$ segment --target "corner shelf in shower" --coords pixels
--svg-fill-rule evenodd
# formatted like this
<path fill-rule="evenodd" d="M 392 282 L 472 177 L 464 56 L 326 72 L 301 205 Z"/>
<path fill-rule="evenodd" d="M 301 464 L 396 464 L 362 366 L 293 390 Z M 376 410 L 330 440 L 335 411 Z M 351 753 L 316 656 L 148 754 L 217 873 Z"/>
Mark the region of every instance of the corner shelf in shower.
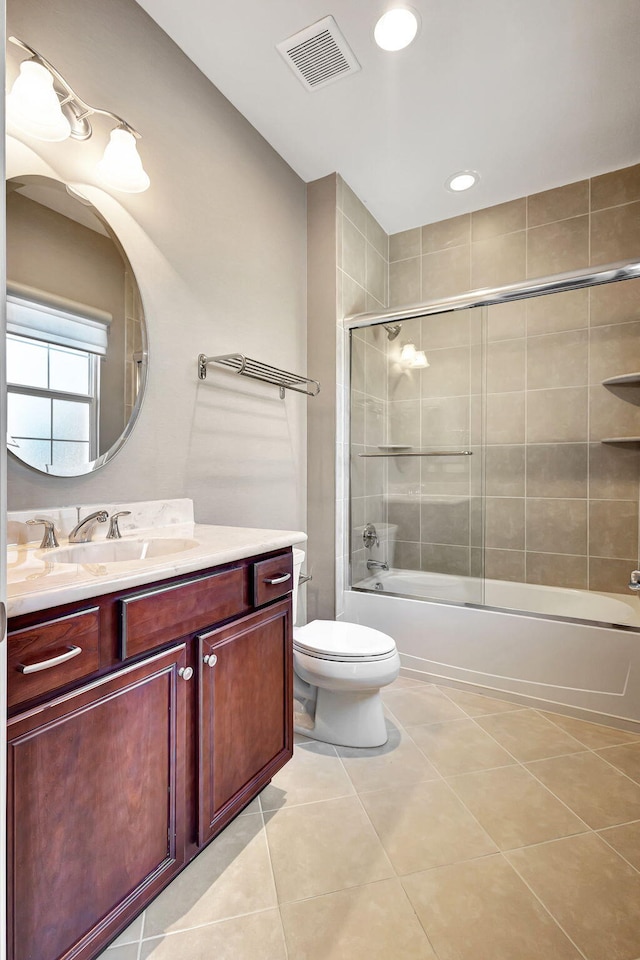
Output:
<path fill-rule="evenodd" d="M 612 437 L 602 438 L 600 442 L 608 444 L 622 444 L 631 445 L 635 444 L 640 445 L 640 436 L 636 437 Z"/>

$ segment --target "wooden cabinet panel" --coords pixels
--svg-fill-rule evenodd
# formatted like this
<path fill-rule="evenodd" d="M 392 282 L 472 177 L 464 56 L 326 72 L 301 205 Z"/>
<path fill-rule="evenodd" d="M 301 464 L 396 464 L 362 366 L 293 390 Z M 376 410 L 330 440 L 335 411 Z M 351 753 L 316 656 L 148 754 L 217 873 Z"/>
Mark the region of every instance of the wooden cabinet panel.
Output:
<path fill-rule="evenodd" d="M 253 603 L 256 607 L 264 605 L 285 596 L 293 590 L 293 559 L 292 554 L 290 550 L 287 554 L 255 562 L 253 566 Z"/>
<path fill-rule="evenodd" d="M 7 650 L 8 688 L 8 704 L 10 708 L 33 699 L 97 671 L 100 665 L 99 640 L 100 636 L 98 607 L 91 608 L 49 620 L 35 626 L 9 633 Z"/>
<path fill-rule="evenodd" d="M 9 943 L 12 960 L 83 960 L 92 956 L 181 868 L 185 847 L 185 682 L 178 673 L 186 662 L 186 648 L 183 644 L 11 719 L 8 730 L 8 812 L 9 818 L 8 865 L 13 879 L 9 886 Z"/>
<path fill-rule="evenodd" d="M 120 635 L 120 655 L 122 659 L 142 653 L 218 622 L 240 615 L 249 609 L 246 567 L 237 567 L 164 587 L 157 587 L 119 601 L 121 614 Z"/>
<path fill-rule="evenodd" d="M 292 723 L 292 650 L 290 604 L 289 600 L 280 602 L 235 623 L 199 637 L 200 679 L 199 824 L 199 842 L 204 843 L 254 795 L 292 755 L 293 734 Z"/>

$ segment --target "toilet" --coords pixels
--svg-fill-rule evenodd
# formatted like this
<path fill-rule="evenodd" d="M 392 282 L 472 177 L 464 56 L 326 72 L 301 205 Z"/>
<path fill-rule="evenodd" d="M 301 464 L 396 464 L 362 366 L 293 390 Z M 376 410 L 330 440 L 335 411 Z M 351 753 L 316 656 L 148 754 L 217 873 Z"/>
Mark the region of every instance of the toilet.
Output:
<path fill-rule="evenodd" d="M 293 627 L 294 696 L 303 705 L 303 712 L 295 715 L 295 731 L 308 737 L 328 743 L 353 747 L 374 747 L 382 745 L 388 740 L 380 691 L 381 687 L 392 683 L 399 675 L 400 659 L 393 638 L 377 630 L 361 625 L 337 621 L 316 620 L 302 627 Z M 294 548 L 293 622 L 296 621 L 298 582 L 305 552 Z"/>

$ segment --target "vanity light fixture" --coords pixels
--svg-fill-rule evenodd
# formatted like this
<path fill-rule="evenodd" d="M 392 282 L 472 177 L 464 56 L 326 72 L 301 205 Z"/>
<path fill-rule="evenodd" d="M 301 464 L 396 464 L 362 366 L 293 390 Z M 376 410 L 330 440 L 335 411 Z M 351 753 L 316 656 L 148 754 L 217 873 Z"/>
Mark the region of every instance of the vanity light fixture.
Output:
<path fill-rule="evenodd" d="M 454 192 L 459 192 L 467 190 L 474 186 L 480 178 L 479 174 L 473 170 L 464 170 L 451 175 L 446 181 L 445 186 L 450 190 Z"/>
<path fill-rule="evenodd" d="M 374 29 L 374 38 L 378 46 L 387 51 L 397 51 L 405 48 L 414 40 L 418 32 L 419 22 L 417 13 L 408 7 L 400 6 L 389 10 L 379 18 Z"/>
<path fill-rule="evenodd" d="M 150 180 L 143 168 L 136 144 L 141 135 L 122 118 L 110 111 L 92 106 L 77 95 L 53 65 L 29 45 L 15 37 L 8 38 L 31 56 L 20 64 L 20 72 L 7 99 L 7 117 L 18 130 L 34 138 L 50 142 L 61 141 L 69 137 L 82 141 L 89 139 L 93 132 L 89 117 L 97 114 L 109 117 L 116 122 L 102 160 L 98 165 L 98 175 L 105 185 L 119 191 L 130 193 L 144 192 L 150 186 Z"/>

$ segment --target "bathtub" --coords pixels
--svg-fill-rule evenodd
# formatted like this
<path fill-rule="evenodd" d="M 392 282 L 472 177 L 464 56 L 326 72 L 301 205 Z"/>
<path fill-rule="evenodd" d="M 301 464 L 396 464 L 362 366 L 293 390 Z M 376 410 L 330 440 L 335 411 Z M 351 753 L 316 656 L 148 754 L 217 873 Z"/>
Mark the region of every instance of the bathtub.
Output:
<path fill-rule="evenodd" d="M 499 694 L 520 702 L 635 729 L 640 717 L 640 598 L 502 581 L 477 579 L 406 570 L 379 571 L 343 593 L 343 620 L 369 625 L 390 634 L 397 642 L 404 674 L 425 680 L 449 682 L 480 692 Z"/>

